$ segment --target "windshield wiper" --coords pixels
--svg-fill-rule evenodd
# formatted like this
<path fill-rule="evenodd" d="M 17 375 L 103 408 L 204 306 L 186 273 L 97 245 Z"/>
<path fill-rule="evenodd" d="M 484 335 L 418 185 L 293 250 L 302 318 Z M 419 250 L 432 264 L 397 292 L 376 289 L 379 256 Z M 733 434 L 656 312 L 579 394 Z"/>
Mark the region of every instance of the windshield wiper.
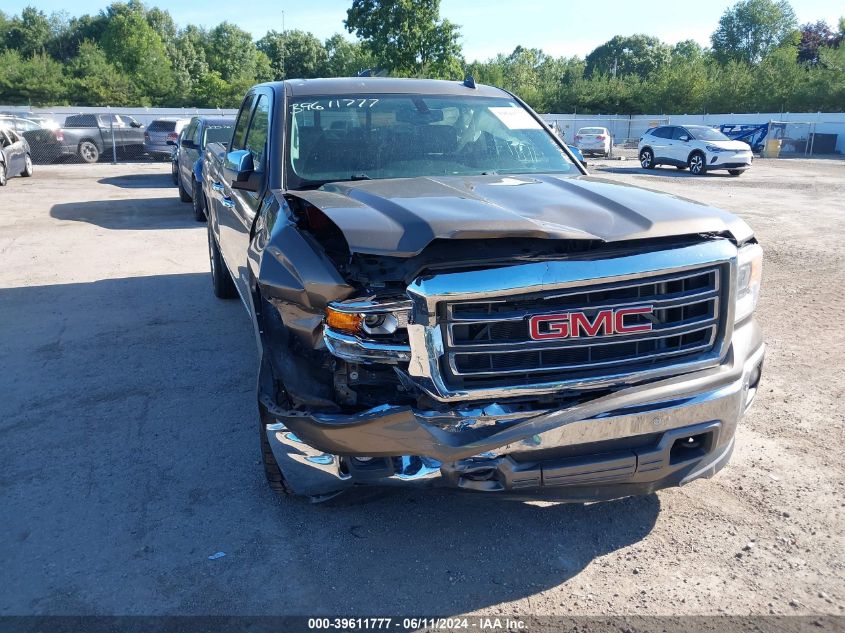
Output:
<path fill-rule="evenodd" d="M 350 176 L 350 180 L 355 181 L 372 180 L 374 179 L 364 173 L 361 173 L 357 174 L 353 174 Z"/>

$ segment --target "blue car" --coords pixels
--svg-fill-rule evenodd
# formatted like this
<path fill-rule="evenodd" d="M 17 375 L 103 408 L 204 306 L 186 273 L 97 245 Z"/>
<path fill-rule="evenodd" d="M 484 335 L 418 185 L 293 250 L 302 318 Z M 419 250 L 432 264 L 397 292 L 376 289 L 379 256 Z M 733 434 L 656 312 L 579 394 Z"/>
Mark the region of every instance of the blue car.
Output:
<path fill-rule="evenodd" d="M 569 149 L 574 155 L 577 160 L 585 167 L 587 166 L 586 161 L 582 153 L 579 148 L 573 145 L 566 145 Z"/>
<path fill-rule="evenodd" d="M 193 203 L 194 216 L 197 221 L 204 222 L 206 218 L 206 203 L 202 186 L 204 150 L 208 143 L 220 143 L 227 146 L 231 138 L 234 121 L 231 117 L 196 116 L 192 118 L 187 126 L 182 130 L 174 152 L 172 170 L 174 181 L 178 188 L 180 201 Z"/>

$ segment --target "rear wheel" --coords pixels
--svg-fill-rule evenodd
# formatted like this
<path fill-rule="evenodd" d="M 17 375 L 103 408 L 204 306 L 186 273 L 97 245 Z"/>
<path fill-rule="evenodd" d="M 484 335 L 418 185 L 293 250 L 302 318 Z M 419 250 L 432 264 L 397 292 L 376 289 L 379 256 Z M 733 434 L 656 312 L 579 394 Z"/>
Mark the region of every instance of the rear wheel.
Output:
<path fill-rule="evenodd" d="M 178 178 L 177 184 L 179 196 L 180 201 L 187 203 L 192 201 L 190 194 L 186 191 L 183 185 L 181 178 Z"/>
<path fill-rule="evenodd" d="M 644 169 L 652 169 L 655 167 L 654 160 L 654 156 L 652 152 L 649 148 L 644 148 L 640 153 L 639 157 L 641 165 Z"/>
<path fill-rule="evenodd" d="M 6 165 L 3 161 L 0 165 L 0 186 L 5 186 L 7 183 L 7 169 Z"/>
<path fill-rule="evenodd" d="M 695 175 L 702 175 L 706 173 L 707 169 L 705 156 L 700 152 L 693 152 L 689 159 L 688 165 L 691 173 Z"/>
<path fill-rule="evenodd" d="M 26 154 L 25 159 L 25 165 L 24 169 L 21 173 L 21 176 L 26 177 L 31 177 L 33 174 L 33 163 L 31 158 L 29 154 Z"/>
<path fill-rule="evenodd" d="M 737 169 L 729 169 L 728 172 L 731 176 L 740 176 L 744 171 L 745 170 Z"/>
<path fill-rule="evenodd" d="M 99 159 L 99 150 L 95 144 L 91 141 L 82 141 L 78 147 L 78 156 L 86 163 L 96 163 Z"/>
<path fill-rule="evenodd" d="M 178 185 L 178 174 L 177 163 L 172 161 L 171 164 L 171 172 L 172 180 L 174 185 Z"/>
<path fill-rule="evenodd" d="M 192 196 L 194 217 L 196 221 L 201 222 L 206 221 L 205 199 L 203 193 L 196 180 L 192 178 Z"/>
<path fill-rule="evenodd" d="M 208 225 L 208 243 L 213 290 L 216 297 L 223 299 L 232 299 L 237 297 L 237 292 L 231 275 L 227 269 L 220 253 L 219 247 L 213 233 L 210 223 Z"/>

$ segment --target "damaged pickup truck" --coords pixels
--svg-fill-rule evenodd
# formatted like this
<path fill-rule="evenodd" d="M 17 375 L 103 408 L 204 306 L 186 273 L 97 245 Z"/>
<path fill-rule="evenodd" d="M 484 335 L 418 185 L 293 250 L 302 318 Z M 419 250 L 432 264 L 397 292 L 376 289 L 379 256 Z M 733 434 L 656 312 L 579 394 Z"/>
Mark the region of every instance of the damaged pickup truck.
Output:
<path fill-rule="evenodd" d="M 713 475 L 728 462 L 737 425 L 756 395 L 765 351 L 761 331 L 753 316 L 761 284 L 762 252 L 747 224 L 733 215 L 705 205 L 588 176 L 561 141 L 521 100 L 505 91 L 475 83 L 379 78 L 288 80 L 256 86 L 244 98 L 228 149 L 216 143 L 207 147 L 205 185 L 213 289 L 218 297 L 240 297 L 253 321 L 259 354 L 258 377 L 259 434 L 267 479 L 274 490 L 321 500 L 358 485 L 436 485 L 502 496 L 528 493 L 569 501 L 599 500 L 644 493 Z"/>

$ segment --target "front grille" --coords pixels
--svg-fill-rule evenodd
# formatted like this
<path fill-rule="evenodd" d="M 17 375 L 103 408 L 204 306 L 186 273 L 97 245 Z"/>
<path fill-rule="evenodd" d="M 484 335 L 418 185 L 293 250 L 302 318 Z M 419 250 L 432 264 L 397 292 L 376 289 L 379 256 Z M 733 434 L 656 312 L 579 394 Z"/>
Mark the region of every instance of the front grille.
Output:
<path fill-rule="evenodd" d="M 508 296 L 480 301 L 440 303 L 439 313 L 445 346 L 442 370 L 445 379 L 452 386 L 486 386 L 526 384 L 565 378 L 594 379 L 682 362 L 711 353 L 718 343 L 722 328 L 722 277 L 727 274 L 727 264 L 639 278 L 622 282 L 589 285 L 537 294 Z M 653 307 L 652 314 L 633 314 L 626 317 L 625 326 L 632 326 L 651 322 L 652 331 L 618 335 L 601 330 L 596 336 L 545 340 L 532 340 L 529 331 L 529 318 L 534 315 L 582 312 L 593 320 L 600 311 L 646 305 Z"/>

